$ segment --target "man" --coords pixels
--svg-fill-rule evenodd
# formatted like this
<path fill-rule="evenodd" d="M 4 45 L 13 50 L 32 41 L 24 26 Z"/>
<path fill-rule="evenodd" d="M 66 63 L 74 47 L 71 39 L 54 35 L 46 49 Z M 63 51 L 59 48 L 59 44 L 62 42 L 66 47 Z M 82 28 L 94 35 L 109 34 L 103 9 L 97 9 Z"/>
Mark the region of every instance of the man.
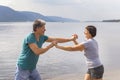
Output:
<path fill-rule="evenodd" d="M 72 41 L 76 38 L 74 37 L 69 38 L 71 39 L 61 38 L 52 38 L 45 35 L 44 34 L 46 30 L 45 27 L 45 23 L 46 25 L 45 21 L 38 19 L 39 20 L 35 20 L 33 26 L 33 32 L 31 33 L 24 39 L 23 46 L 20 56 L 18 59 L 17 66 L 17 68 L 15 76 L 15 80 L 29 80 L 27 79 L 32 80 L 41 80 L 40 76 L 37 70 L 36 69 L 36 65 L 38 61 L 39 57 L 39 55 L 40 55 L 44 53 L 54 46 L 55 42 L 53 41 L 56 41 L 60 43 Z M 42 44 L 45 42 L 50 42 L 52 43 L 47 46 L 43 48 L 42 49 Z"/>

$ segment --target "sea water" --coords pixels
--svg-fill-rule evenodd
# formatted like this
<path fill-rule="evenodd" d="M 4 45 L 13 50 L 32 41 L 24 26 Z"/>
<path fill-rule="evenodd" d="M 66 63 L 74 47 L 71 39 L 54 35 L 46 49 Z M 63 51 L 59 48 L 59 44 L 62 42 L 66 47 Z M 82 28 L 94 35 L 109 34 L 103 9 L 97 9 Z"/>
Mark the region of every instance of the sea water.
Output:
<path fill-rule="evenodd" d="M 116 23 L 104 22 L 90 22 L 70 23 L 65 23 L 57 22 L 59 23 L 53 22 L 47 22 L 46 26 L 46 30 L 45 35 L 46 35 L 50 37 L 56 37 L 69 38 L 73 35 L 71 34 L 78 34 L 79 38 L 78 37 L 78 42 L 81 42 L 85 40 L 84 33 L 84 28 L 88 25 L 93 25 L 97 27 L 97 36 L 94 38 L 98 41 L 99 47 L 99 52 L 101 61 L 103 64 L 105 68 L 105 74 L 106 74 L 111 71 L 114 71 L 119 70 L 120 66 L 119 62 L 120 60 L 119 56 L 120 56 L 120 32 L 120 23 Z M 32 32 L 32 22 L 13 22 L 9 23 L 3 22 L 5 23 L 0 23 L 0 80 L 13 80 L 14 78 L 15 73 L 16 69 L 16 65 L 17 59 L 20 53 L 22 45 L 23 40 L 26 35 Z M 55 47 L 51 49 L 44 54 L 40 55 L 40 57 L 37 65 L 37 69 L 40 73 L 41 76 L 43 80 L 52 79 L 52 78 L 64 75 L 71 74 L 80 74 L 80 76 L 82 79 L 85 73 L 86 73 L 87 69 L 83 52 L 76 51 L 74 52 L 70 52 L 57 49 Z M 70 45 L 70 46 L 74 45 L 73 42 L 68 42 L 66 43 L 61 43 L 58 45 Z M 45 43 L 43 46 L 43 47 L 49 44 L 50 43 Z"/>

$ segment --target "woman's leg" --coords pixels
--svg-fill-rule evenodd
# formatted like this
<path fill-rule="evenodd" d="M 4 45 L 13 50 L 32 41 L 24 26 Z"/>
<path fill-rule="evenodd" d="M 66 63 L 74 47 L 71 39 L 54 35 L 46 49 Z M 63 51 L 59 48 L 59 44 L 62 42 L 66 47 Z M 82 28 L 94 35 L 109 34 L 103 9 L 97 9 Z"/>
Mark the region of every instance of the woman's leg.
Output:
<path fill-rule="evenodd" d="M 84 80 L 104 80 L 102 78 L 100 79 L 92 79 L 90 75 L 91 74 L 85 74 Z"/>
<path fill-rule="evenodd" d="M 100 79 L 91 79 L 94 80 L 104 80 L 102 78 Z"/>
<path fill-rule="evenodd" d="M 90 74 L 86 73 L 84 79 L 85 80 L 91 80 Z"/>

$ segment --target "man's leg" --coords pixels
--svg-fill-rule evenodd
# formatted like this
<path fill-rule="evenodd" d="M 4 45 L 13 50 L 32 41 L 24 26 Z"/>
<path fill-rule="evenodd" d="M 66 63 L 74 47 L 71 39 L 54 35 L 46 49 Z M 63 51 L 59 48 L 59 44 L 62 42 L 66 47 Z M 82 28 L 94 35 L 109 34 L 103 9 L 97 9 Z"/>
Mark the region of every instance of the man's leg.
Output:
<path fill-rule="evenodd" d="M 16 71 L 15 76 L 15 80 L 27 80 L 28 79 L 30 74 L 29 70 L 25 70 L 21 69 L 18 65 Z"/>
<path fill-rule="evenodd" d="M 31 74 L 29 78 L 31 79 L 29 80 L 41 80 L 41 78 L 39 73 L 35 68 L 32 72 L 31 70 Z"/>

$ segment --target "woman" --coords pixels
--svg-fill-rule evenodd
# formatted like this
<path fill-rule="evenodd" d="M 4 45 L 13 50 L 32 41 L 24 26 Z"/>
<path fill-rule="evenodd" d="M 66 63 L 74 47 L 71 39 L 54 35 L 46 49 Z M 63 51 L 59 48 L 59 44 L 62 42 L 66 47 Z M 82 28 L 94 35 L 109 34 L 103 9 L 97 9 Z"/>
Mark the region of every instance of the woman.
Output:
<path fill-rule="evenodd" d="M 95 26 L 90 25 L 86 27 L 84 33 L 87 40 L 79 44 L 78 43 L 75 38 L 75 41 L 74 39 L 75 46 L 60 46 L 56 44 L 55 46 L 57 46 L 55 47 L 66 51 L 84 51 L 84 54 L 86 58 L 86 62 L 88 66 L 88 70 L 86 74 L 85 73 L 85 77 L 84 80 L 102 80 L 103 75 L 104 71 L 104 68 L 101 62 L 100 61 L 98 51 L 98 44 L 96 40 L 94 38 L 96 35 L 97 30 Z M 77 35 L 74 35 L 72 36 L 77 38 Z"/>

